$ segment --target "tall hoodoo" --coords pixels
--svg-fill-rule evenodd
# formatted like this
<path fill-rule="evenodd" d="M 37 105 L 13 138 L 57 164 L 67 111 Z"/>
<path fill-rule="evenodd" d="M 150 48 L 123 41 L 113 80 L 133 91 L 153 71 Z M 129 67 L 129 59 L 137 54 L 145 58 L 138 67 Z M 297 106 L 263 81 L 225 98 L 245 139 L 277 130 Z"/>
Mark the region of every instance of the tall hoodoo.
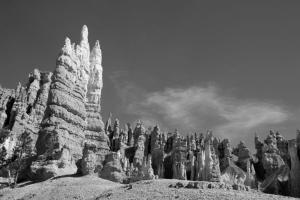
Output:
<path fill-rule="evenodd" d="M 87 90 L 85 102 L 86 114 L 86 120 L 87 124 L 85 132 L 86 145 L 93 144 L 96 148 L 95 152 L 96 156 L 96 166 L 97 172 L 102 169 L 102 165 L 105 159 L 105 157 L 108 153 L 110 149 L 108 145 L 110 142 L 108 137 L 106 133 L 105 134 L 104 124 L 102 120 L 101 114 L 101 94 L 103 86 L 103 80 L 102 75 L 103 71 L 102 66 L 102 55 L 100 47 L 99 41 L 96 41 L 95 45 L 92 50 L 90 54 L 89 61 L 89 79 L 87 85 Z M 82 35 L 83 40 L 85 42 L 86 32 L 84 27 Z"/>
<path fill-rule="evenodd" d="M 65 43 L 57 60 L 56 68 L 52 78 L 52 82 L 50 88 L 47 107 L 37 143 L 37 152 L 40 158 L 32 166 L 32 171 L 40 176 L 40 178 L 46 178 L 57 175 L 74 173 L 78 170 L 76 164 L 82 157 L 83 146 L 85 142 L 92 143 L 97 147 L 108 151 L 107 138 L 103 131 L 103 123 L 100 114 L 100 109 L 101 90 L 103 85 L 102 80 L 102 67 L 99 61 L 99 43 L 93 50 L 92 56 L 90 56 L 90 49 L 88 39 L 88 29 L 84 25 L 81 32 L 81 40 L 74 50 L 75 45 L 71 45 L 70 39 L 66 38 Z M 103 160 L 105 155 L 102 156 L 97 154 L 97 159 Z"/>

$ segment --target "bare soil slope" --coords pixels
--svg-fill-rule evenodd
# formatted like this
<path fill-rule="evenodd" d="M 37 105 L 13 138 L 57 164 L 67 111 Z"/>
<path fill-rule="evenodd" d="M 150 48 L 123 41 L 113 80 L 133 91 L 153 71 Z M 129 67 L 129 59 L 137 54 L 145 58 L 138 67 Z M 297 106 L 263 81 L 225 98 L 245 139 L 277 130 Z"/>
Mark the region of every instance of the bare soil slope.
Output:
<path fill-rule="evenodd" d="M 3 200 L 53 200 L 76 199 L 78 200 L 95 198 L 100 195 L 105 191 L 109 189 L 122 186 L 117 183 L 91 176 L 85 176 L 83 177 L 62 177 L 37 183 L 30 184 L 30 183 L 24 184 L 19 187 L 20 188 L 10 189 L 7 188 L 0 190 L 0 199 Z"/>
<path fill-rule="evenodd" d="M 159 180 L 143 181 L 138 182 L 125 186 L 112 189 L 105 192 L 101 195 L 96 198 L 96 200 L 108 199 L 113 200 L 150 200 L 161 200 L 165 199 L 168 200 L 172 199 L 187 200 L 246 200 L 265 200 L 269 199 L 275 200 L 284 199 L 295 199 L 282 196 L 273 195 L 265 194 L 260 192 L 254 191 L 242 191 L 219 189 L 205 189 L 173 188 L 168 186 L 172 185 L 176 185 L 177 182 L 183 183 L 183 185 L 187 185 L 189 181 L 163 179 Z"/>

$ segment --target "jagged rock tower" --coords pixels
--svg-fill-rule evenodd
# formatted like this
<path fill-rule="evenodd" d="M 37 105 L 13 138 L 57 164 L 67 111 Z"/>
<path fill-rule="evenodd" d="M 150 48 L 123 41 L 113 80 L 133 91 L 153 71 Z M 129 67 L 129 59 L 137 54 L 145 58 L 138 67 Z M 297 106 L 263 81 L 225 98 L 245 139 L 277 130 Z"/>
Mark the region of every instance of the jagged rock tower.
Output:
<path fill-rule="evenodd" d="M 109 151 L 108 143 L 108 139 L 104 131 L 104 127 L 100 113 L 101 109 L 101 91 L 103 86 L 102 73 L 102 57 L 99 42 L 97 41 L 91 52 L 88 40 L 88 31 L 87 26 L 83 26 L 81 33 L 81 40 L 79 45 L 72 44 L 69 38 L 65 38 L 65 43 L 56 61 L 56 68 L 53 74 L 49 92 L 47 106 L 37 141 L 36 145 L 38 160 L 32 164 L 31 169 L 33 174 L 40 178 L 45 179 L 53 176 L 76 173 L 78 162 L 82 157 L 84 143 L 92 143 L 98 148 L 98 161 L 103 162 L 106 153 Z"/>

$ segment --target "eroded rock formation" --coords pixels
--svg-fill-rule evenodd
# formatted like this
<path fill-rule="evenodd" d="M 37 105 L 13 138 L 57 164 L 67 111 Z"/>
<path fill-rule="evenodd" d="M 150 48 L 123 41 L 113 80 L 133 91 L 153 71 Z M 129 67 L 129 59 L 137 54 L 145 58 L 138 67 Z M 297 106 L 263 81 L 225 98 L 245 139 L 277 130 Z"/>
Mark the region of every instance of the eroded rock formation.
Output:
<path fill-rule="evenodd" d="M 259 140 L 258 136 L 255 136 L 255 145 L 257 150 L 256 157 L 254 161 L 255 170 L 257 175 L 257 179 L 262 182 L 261 183 L 258 188 L 264 192 L 276 194 L 287 195 L 291 193 L 291 188 L 288 186 L 294 181 L 290 178 L 291 162 L 291 155 L 294 159 L 294 156 L 288 151 L 291 150 L 291 145 L 289 149 L 289 141 L 285 140 L 278 132 L 276 134 L 272 129 L 267 137 L 263 142 Z"/>
<path fill-rule="evenodd" d="M 83 26 L 79 44 L 72 43 L 67 37 L 56 61 L 56 67 L 53 73 L 49 72 L 42 72 L 37 69 L 30 73 L 27 84 L 19 84 L 16 89 L 7 89 L 0 87 L 0 148 L 5 148 L 10 156 L 16 144 L 18 136 L 24 132 L 28 132 L 33 141 L 32 149 L 34 153 L 29 162 L 30 171 L 24 171 L 30 178 L 43 180 L 57 176 L 74 174 L 91 175 L 123 183 L 134 181 L 158 178 L 170 178 L 197 181 L 209 181 L 208 187 L 226 186 L 237 189 L 257 188 L 265 192 L 300 197 L 300 135 L 299 130 L 296 140 L 285 140 L 279 132 L 271 131 L 263 142 L 255 135 L 255 142 L 256 154 L 253 155 L 243 142 L 240 142 L 236 148 L 232 148 L 229 139 L 220 140 L 212 135 L 211 130 L 204 134 L 180 134 L 178 129 L 171 133 L 162 132 L 157 125 L 147 130 L 142 121 L 132 125 L 128 123 L 124 124 L 117 119 L 113 121 L 111 113 L 104 126 L 101 114 L 101 101 L 103 82 L 102 54 L 98 40 L 90 51 L 87 26 Z M 198 187 L 198 182 L 194 182 L 196 186 L 191 183 L 189 187 Z"/>

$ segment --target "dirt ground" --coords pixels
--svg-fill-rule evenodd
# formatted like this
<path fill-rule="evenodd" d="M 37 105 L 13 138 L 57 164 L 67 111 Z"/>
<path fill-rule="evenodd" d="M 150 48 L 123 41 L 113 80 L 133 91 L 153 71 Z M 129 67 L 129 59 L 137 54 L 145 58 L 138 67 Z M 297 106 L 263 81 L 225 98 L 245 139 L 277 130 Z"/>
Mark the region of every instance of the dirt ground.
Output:
<path fill-rule="evenodd" d="M 84 177 L 60 177 L 50 180 L 44 182 L 34 183 L 29 182 L 21 184 L 18 188 L 12 189 L 7 188 L 0 190 L 0 199 L 3 200 L 54 200 L 75 199 L 79 200 L 86 199 L 91 199 L 95 198 L 100 195 L 105 191 L 112 188 L 120 187 L 120 184 L 116 183 L 96 177 L 90 176 L 86 176 Z"/>
<path fill-rule="evenodd" d="M 275 200 L 284 199 L 295 199 L 281 196 L 265 194 L 260 192 L 254 191 L 241 191 L 221 189 L 203 189 L 173 188 L 168 186 L 174 185 L 178 182 L 183 183 L 183 185 L 187 185 L 189 181 L 161 179 L 162 180 L 144 181 L 138 182 L 125 187 L 120 187 L 109 190 L 105 192 L 101 195 L 96 198 L 98 200 L 106 199 L 117 200 L 127 200 L 131 199 L 142 200 L 159 200 L 164 199 L 168 200 L 173 199 L 181 199 L 185 200 L 189 199 L 196 200 L 243 200 L 247 199 L 256 200 L 264 200 L 271 199 Z"/>
<path fill-rule="evenodd" d="M 178 188 L 170 187 L 170 185 L 174 185 L 179 182 L 184 185 L 188 185 L 188 181 L 163 179 L 158 180 L 142 181 L 126 185 L 119 184 L 96 177 L 90 176 L 83 177 L 60 177 L 40 183 L 31 183 L 29 182 L 21 184 L 19 188 L 13 189 L 7 188 L 0 190 L 0 200 L 56 200 L 73 199 L 82 200 L 80 199 L 97 200 L 107 199 L 116 200 L 148 200 L 164 199 L 168 200 L 173 199 L 186 199 L 225 200 L 240 200 L 249 199 L 253 200 L 284 199 L 294 199 L 281 196 L 265 194 L 255 191 L 241 191 L 221 189 L 200 189 Z"/>

